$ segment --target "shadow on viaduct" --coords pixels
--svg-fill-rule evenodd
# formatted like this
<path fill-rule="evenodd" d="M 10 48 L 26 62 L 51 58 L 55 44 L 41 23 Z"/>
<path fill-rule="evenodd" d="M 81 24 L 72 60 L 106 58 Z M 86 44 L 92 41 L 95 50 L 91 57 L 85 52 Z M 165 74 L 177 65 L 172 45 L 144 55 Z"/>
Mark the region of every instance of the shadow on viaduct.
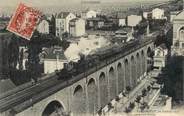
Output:
<path fill-rule="evenodd" d="M 97 112 L 100 108 L 105 106 L 106 105 L 113 99 L 123 91 L 125 91 L 127 86 L 134 88 L 137 84 L 143 77 L 144 74 L 146 73 L 149 66 L 147 59 L 149 59 L 149 55 L 154 48 L 154 47 L 153 43 L 151 43 L 147 45 L 130 54 L 126 55 L 126 56 L 112 63 L 92 74 L 82 79 L 70 86 L 65 88 L 50 96 L 37 103 L 25 110 L 17 114 L 17 116 L 49 116 L 56 108 L 60 108 L 64 112 L 69 112 L 74 115 L 73 116 L 92 115 Z"/>

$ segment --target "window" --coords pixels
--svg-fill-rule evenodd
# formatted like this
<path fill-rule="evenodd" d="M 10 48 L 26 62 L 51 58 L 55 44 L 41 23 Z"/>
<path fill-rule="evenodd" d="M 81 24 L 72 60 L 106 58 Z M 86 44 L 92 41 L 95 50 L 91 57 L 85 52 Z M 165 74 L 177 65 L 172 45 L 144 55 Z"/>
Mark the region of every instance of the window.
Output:
<path fill-rule="evenodd" d="M 179 39 L 184 39 L 184 27 L 182 27 L 181 29 L 180 27 L 179 34 Z"/>
<path fill-rule="evenodd" d="M 179 47 L 179 42 L 177 42 L 179 41 L 175 42 L 174 46 L 177 47 Z"/>
<path fill-rule="evenodd" d="M 180 31 L 180 39 L 184 39 L 184 29 Z"/>

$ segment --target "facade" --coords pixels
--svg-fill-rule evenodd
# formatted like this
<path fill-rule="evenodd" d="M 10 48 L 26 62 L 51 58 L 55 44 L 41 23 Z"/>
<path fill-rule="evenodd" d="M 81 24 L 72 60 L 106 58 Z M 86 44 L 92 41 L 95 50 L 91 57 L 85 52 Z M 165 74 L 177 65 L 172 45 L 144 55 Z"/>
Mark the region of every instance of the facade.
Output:
<path fill-rule="evenodd" d="M 38 26 L 37 28 L 38 32 L 45 34 L 49 34 L 49 22 L 46 20 L 42 20 Z"/>
<path fill-rule="evenodd" d="M 58 14 L 56 18 L 56 36 L 57 36 L 61 38 L 63 33 L 68 32 L 69 32 L 69 24 L 70 20 L 74 19 L 77 17 L 75 15 L 69 12 L 62 12 Z"/>
<path fill-rule="evenodd" d="M 96 29 L 100 29 L 100 28 L 104 27 L 105 23 L 105 20 L 101 18 L 90 18 L 86 20 L 86 27 L 90 29 L 92 28 Z"/>
<path fill-rule="evenodd" d="M 173 20 L 173 43 L 172 50 L 173 48 L 172 53 L 174 55 L 182 55 L 183 57 L 184 53 L 184 11 L 180 12 Z"/>
<path fill-rule="evenodd" d="M 26 65 L 28 64 L 26 64 L 28 61 L 28 57 L 27 48 L 24 46 L 20 46 L 19 49 L 19 57 L 20 59 L 18 63 L 17 64 L 16 68 L 19 70 L 26 70 Z M 21 59 L 21 57 L 22 57 L 22 58 Z"/>
<path fill-rule="evenodd" d="M 58 59 L 60 60 L 54 59 L 48 59 L 50 58 L 46 59 L 48 58 L 44 59 L 44 63 L 43 61 L 44 67 L 44 74 L 48 74 L 56 71 L 57 70 L 63 69 L 64 67 L 64 63 L 68 62 L 65 60 Z"/>
<path fill-rule="evenodd" d="M 90 11 L 86 11 L 82 12 L 81 17 L 84 19 L 92 18 L 96 18 L 97 14 L 97 12 L 92 10 L 88 10 Z"/>
<path fill-rule="evenodd" d="M 126 42 L 126 41 L 128 38 L 128 33 L 126 31 L 122 30 L 117 30 L 115 33 L 115 38 L 120 40 L 122 42 Z"/>
<path fill-rule="evenodd" d="M 164 15 L 164 10 L 162 9 L 156 8 L 152 10 L 152 19 L 164 19 L 165 18 Z"/>
<path fill-rule="evenodd" d="M 154 66 L 153 64 L 154 68 L 159 69 L 161 69 L 165 67 L 166 65 L 168 54 L 168 50 L 165 44 L 161 44 L 159 47 L 155 48 L 155 49 L 154 53 L 155 51 L 154 56 Z"/>
<path fill-rule="evenodd" d="M 181 12 L 179 11 L 173 11 L 175 12 L 171 12 L 170 15 L 170 22 L 173 22 L 174 18 Z"/>
<path fill-rule="evenodd" d="M 144 11 L 143 14 L 143 18 L 147 19 L 151 17 L 152 17 L 152 12 L 146 11 Z"/>
<path fill-rule="evenodd" d="M 78 37 L 84 35 L 85 33 L 85 20 L 77 18 L 76 19 L 72 19 L 69 24 L 69 31 L 70 35 L 74 37 Z"/>
<path fill-rule="evenodd" d="M 171 51 L 172 59 L 174 63 L 175 67 L 172 68 L 177 68 L 177 71 L 179 68 L 180 72 L 176 73 L 176 78 L 181 79 L 178 81 L 176 81 L 174 87 L 176 91 L 175 98 L 175 99 L 184 100 L 184 88 L 183 83 L 184 83 L 183 79 L 184 65 L 184 58 L 183 60 L 184 56 L 184 10 L 177 15 L 175 17 L 173 20 L 173 44 L 171 48 Z"/>
<path fill-rule="evenodd" d="M 117 15 L 117 19 L 119 19 L 119 22 L 118 20 L 119 24 L 117 25 L 122 26 L 126 26 L 127 12 L 118 12 Z"/>
<path fill-rule="evenodd" d="M 54 72 L 55 70 L 59 70 L 64 68 L 64 64 L 67 63 L 67 59 L 65 57 L 63 52 L 61 48 L 46 48 L 48 49 L 44 49 L 42 53 L 42 60 L 44 72 L 44 74 L 48 74 Z"/>
<path fill-rule="evenodd" d="M 121 18 L 123 19 L 119 19 L 119 26 L 126 26 L 126 19 L 124 18 L 125 19 Z"/>
<path fill-rule="evenodd" d="M 134 27 L 135 26 L 140 23 L 141 19 L 142 21 L 142 16 L 136 15 L 129 15 L 127 19 L 128 26 Z"/>

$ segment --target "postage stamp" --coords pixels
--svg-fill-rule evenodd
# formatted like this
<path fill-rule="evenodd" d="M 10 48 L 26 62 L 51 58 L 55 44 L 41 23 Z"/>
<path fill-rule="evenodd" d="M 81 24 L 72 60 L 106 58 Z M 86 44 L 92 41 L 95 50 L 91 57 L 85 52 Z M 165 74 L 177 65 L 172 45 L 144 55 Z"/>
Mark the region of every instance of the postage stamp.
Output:
<path fill-rule="evenodd" d="M 30 40 L 30 38 L 31 38 L 34 31 L 41 17 L 41 13 L 37 10 L 36 10 L 31 7 L 24 5 L 26 4 L 20 3 L 15 13 L 11 19 L 7 28 L 7 30 L 16 34 L 26 39 Z"/>

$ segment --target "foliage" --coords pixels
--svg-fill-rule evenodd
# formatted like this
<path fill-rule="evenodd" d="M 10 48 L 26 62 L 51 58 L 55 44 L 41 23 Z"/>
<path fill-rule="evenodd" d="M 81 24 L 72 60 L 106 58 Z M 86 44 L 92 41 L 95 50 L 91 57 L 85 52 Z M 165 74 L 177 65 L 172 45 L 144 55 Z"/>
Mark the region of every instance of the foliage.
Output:
<path fill-rule="evenodd" d="M 130 92 L 131 91 L 131 87 L 129 86 L 126 87 L 127 92 Z"/>
<path fill-rule="evenodd" d="M 147 95 L 147 93 L 146 89 L 143 89 L 142 93 L 142 97 L 143 97 Z"/>
<path fill-rule="evenodd" d="M 135 101 L 138 103 L 140 103 L 141 97 L 142 96 L 138 96 Z"/>

